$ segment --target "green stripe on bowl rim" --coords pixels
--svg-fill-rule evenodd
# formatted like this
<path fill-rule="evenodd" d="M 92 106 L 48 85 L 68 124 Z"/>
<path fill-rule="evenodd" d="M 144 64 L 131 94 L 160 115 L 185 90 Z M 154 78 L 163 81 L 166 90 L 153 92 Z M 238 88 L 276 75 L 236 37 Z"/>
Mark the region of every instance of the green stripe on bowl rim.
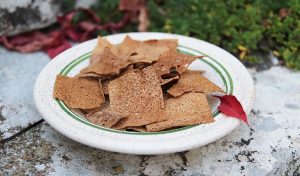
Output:
<path fill-rule="evenodd" d="M 74 119 L 82 123 L 91 127 L 106 131 L 117 133 L 135 135 L 154 135 L 171 133 L 180 131 L 192 128 L 197 126 L 199 125 L 195 125 L 187 126 L 175 129 L 157 132 L 133 132 L 116 130 L 108 128 L 103 127 L 93 124 L 75 113 L 60 100 L 56 99 L 56 101 L 63 111 L 65 112 Z M 180 48 L 184 48 L 205 56 L 204 58 L 200 59 L 200 61 L 202 61 L 207 64 L 215 70 L 221 78 L 226 88 L 225 92 L 228 94 L 232 94 L 233 90 L 233 82 L 231 77 L 228 71 L 217 61 L 210 56 L 202 52 L 183 46 L 179 46 L 178 50 L 181 52 L 188 54 L 195 55 L 189 52 L 180 50 Z M 79 57 L 68 64 L 61 70 L 60 74 L 62 75 L 66 75 L 76 66 L 85 60 L 89 58 L 92 53 L 93 52 L 88 52 Z M 217 64 L 225 73 L 228 79 L 229 83 L 229 86 L 227 81 L 222 73 L 214 64 Z M 213 112 L 213 116 L 216 117 L 220 112 L 217 110 Z M 212 61 L 213 63 L 209 62 Z"/>

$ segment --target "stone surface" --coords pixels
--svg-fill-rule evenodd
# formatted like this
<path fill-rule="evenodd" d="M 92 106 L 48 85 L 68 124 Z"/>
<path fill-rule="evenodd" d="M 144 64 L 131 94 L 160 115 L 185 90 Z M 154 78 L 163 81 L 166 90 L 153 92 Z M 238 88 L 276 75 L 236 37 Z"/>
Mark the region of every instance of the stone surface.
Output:
<path fill-rule="evenodd" d="M 45 27 L 55 22 L 56 20 L 56 16 L 60 14 L 61 10 L 62 1 L 50 0 L 35 0 L 37 1 L 27 0 L 14 1 L 8 0 L 1 0 L 0 5 L 0 35 L 12 35 L 28 31 Z"/>
<path fill-rule="evenodd" d="M 63 8 L 64 8 L 63 1 L 55 0 L 0 0 L 0 35 L 13 35 L 25 32 L 46 27 L 55 22 L 57 16 L 62 14 Z M 97 1 L 95 0 L 75 0 L 75 7 L 88 7 Z M 73 2 L 68 0 L 69 5 Z"/>
<path fill-rule="evenodd" d="M 22 175 L 26 174 L 33 175 L 177 175 L 197 176 L 206 175 L 232 175 L 236 176 L 243 175 L 294 175 L 300 175 L 300 102 L 300 72 L 295 72 L 282 67 L 274 67 L 261 73 L 249 68 L 249 70 L 255 81 L 256 89 L 256 98 L 254 106 L 249 118 L 250 127 L 243 124 L 226 137 L 209 145 L 182 153 L 153 156 L 138 156 L 113 153 L 88 147 L 70 140 L 54 130 L 45 122 L 16 138 L 0 146 L 0 175 Z M 48 57 L 44 53 L 22 54 L 7 51 L 0 48 L 0 133 L 2 138 L 7 137 L 27 125 L 42 118 L 35 109 L 32 96 L 32 87 L 38 73 L 48 61 Z"/>
<path fill-rule="evenodd" d="M 0 47 L 0 130 L 2 134 L 2 137 L 7 137 L 19 130 L 21 128 L 26 126 L 30 123 L 37 121 L 41 118 L 36 109 L 33 100 L 33 87 L 37 76 L 43 67 L 49 62 L 49 58 L 46 54 L 42 53 L 23 54 L 16 52 L 9 52 Z"/>

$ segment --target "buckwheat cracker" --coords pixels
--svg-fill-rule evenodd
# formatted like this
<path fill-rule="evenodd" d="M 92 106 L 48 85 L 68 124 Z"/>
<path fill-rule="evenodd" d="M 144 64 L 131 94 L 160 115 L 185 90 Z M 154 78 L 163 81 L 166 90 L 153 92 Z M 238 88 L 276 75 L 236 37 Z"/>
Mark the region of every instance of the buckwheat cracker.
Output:
<path fill-rule="evenodd" d="M 187 92 L 195 92 L 208 94 L 214 92 L 220 92 L 224 93 L 224 91 L 219 87 L 217 85 L 210 81 L 202 75 L 200 71 L 193 71 L 187 70 L 187 71 L 183 73 L 177 83 L 172 86 L 167 92 L 172 95 L 172 96 L 177 97 Z"/>
<path fill-rule="evenodd" d="M 147 131 L 153 132 L 160 131 L 171 128 L 197 124 L 213 122 L 213 117 L 208 103 L 205 94 L 199 93 L 186 93 L 179 97 L 169 99 L 165 100 L 165 105 L 164 114 L 167 118 L 167 120 L 147 125 L 146 126 Z"/>
<path fill-rule="evenodd" d="M 105 48 L 108 48 L 113 54 L 117 55 L 118 53 L 118 47 L 114 45 L 113 45 L 106 39 L 99 36 L 97 42 L 97 46 L 95 47 L 93 51 L 90 59 L 90 63 L 92 63 L 100 58 Z"/>
<path fill-rule="evenodd" d="M 101 75 L 116 75 L 120 73 L 121 69 L 122 69 L 128 66 L 130 63 L 124 58 L 119 57 L 110 51 L 110 49 L 106 47 L 104 49 L 102 54 L 98 56 L 99 58 L 93 62 L 87 67 L 81 70 L 81 73 L 85 74 L 89 73 L 93 73 Z"/>
<path fill-rule="evenodd" d="M 187 66 L 188 65 L 192 63 L 195 59 L 199 58 L 199 56 L 194 56 L 185 54 L 175 51 L 170 50 L 166 52 L 165 52 L 161 55 L 160 56 L 157 62 L 152 65 L 156 72 L 160 80 L 160 82 L 164 82 L 163 81 L 162 77 L 164 77 L 164 75 L 168 75 L 172 72 L 176 72 L 179 74 L 181 74 L 186 70 Z"/>
<path fill-rule="evenodd" d="M 105 100 L 103 95 L 102 88 L 98 81 L 98 80 L 86 78 L 73 78 L 65 76 L 59 75 L 57 75 L 55 83 L 53 97 L 62 100 L 67 106 L 72 108 L 89 109 L 100 107 Z"/>
<path fill-rule="evenodd" d="M 158 60 L 159 56 L 163 53 L 169 50 L 176 50 L 177 44 L 177 40 L 172 39 L 168 40 L 156 40 L 140 41 L 131 39 L 129 36 L 126 36 L 123 42 L 120 44 L 119 49 L 119 54 L 123 57 L 128 57 L 129 61 L 132 63 L 144 62 L 145 63 L 151 63 L 154 61 Z"/>
<path fill-rule="evenodd" d="M 134 70 L 110 82 L 109 87 L 108 85 L 110 100 L 110 107 L 114 112 L 129 114 L 128 118 L 121 123 L 116 127 L 117 129 L 122 128 L 129 126 L 140 126 L 152 123 L 161 121 L 167 119 L 164 117 L 159 115 L 164 105 L 162 92 L 160 84 L 152 67 L 147 67 L 141 71 L 139 70 Z"/>

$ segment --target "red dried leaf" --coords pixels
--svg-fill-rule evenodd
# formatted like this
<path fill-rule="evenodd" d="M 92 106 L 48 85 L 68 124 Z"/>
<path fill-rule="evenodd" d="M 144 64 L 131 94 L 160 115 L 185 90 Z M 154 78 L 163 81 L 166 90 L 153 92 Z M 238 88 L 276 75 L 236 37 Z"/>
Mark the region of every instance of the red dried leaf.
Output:
<path fill-rule="evenodd" d="M 26 33 L 22 35 L 18 35 L 9 39 L 9 43 L 13 45 L 22 45 L 32 42 L 32 39 L 39 40 L 40 40 L 44 39 L 44 35 L 41 32 L 35 31 L 31 33 Z"/>
<path fill-rule="evenodd" d="M 219 106 L 218 105 L 218 110 L 219 110 L 226 115 L 237 118 L 241 120 L 247 124 L 248 125 L 249 125 L 247 119 L 246 113 L 244 111 L 242 106 L 235 96 L 231 95 L 226 95 L 222 96 L 215 96 L 220 99 L 221 102 Z"/>
<path fill-rule="evenodd" d="M 47 54 L 48 54 L 51 59 L 53 58 L 62 52 L 71 47 L 70 43 L 66 41 L 64 41 L 61 45 L 54 47 L 46 49 Z"/>
<path fill-rule="evenodd" d="M 87 21 L 83 21 L 78 24 L 81 29 L 85 31 L 92 31 L 96 29 L 97 29 L 97 27 L 98 25 L 94 23 Z"/>
<path fill-rule="evenodd" d="M 66 35 L 72 40 L 76 42 L 79 41 L 80 41 L 81 37 L 82 37 L 82 33 L 77 31 L 76 30 L 76 29 L 72 27 L 69 27 L 64 30 Z"/>
<path fill-rule="evenodd" d="M 47 40 L 47 44 L 46 41 L 43 48 L 51 47 L 59 45 L 63 43 L 65 36 L 61 31 L 53 31 L 49 34 L 44 34 L 47 38 L 48 42 Z"/>
<path fill-rule="evenodd" d="M 56 46 L 62 43 L 63 36 L 62 35 L 59 31 L 54 31 L 49 34 L 45 34 L 40 32 L 34 31 L 34 32 L 23 34 L 8 38 L 4 36 L 2 37 L 1 38 L 0 42 L 2 42 L 6 48 L 13 50 L 16 50 L 23 53 L 27 53 L 37 51 L 46 48 L 54 46 Z"/>
<path fill-rule="evenodd" d="M 118 23 L 114 23 L 110 22 L 105 24 L 101 26 L 98 26 L 98 30 L 104 29 L 106 30 L 110 30 L 114 32 L 121 29 L 122 28 L 127 24 L 129 23 L 133 15 L 129 12 L 125 12 L 124 16 L 123 17 Z"/>
<path fill-rule="evenodd" d="M 139 16 L 140 30 L 145 31 L 149 25 L 148 18 L 148 14 L 145 8 L 145 0 L 126 1 L 127 0 L 120 2 L 120 7 L 122 2 L 124 3 L 122 8 L 124 12 L 123 18 L 119 22 L 115 23 L 110 22 L 102 25 L 99 24 L 100 20 L 98 16 L 94 12 L 89 9 L 81 8 L 76 9 L 62 16 L 58 16 L 57 20 L 60 25 L 60 31 L 54 31 L 50 33 L 44 33 L 37 31 L 29 32 L 31 33 L 17 35 L 12 37 L 0 36 L 0 41 L 7 49 L 16 50 L 23 53 L 32 52 L 36 51 L 41 50 L 47 51 L 48 55 L 53 58 L 58 53 L 68 48 L 70 44 L 65 41 L 67 37 L 68 38 L 75 42 L 79 41 L 80 42 L 87 40 L 91 38 L 96 37 L 98 30 L 108 30 L 114 32 L 116 32 L 122 28 L 127 24 L 133 19 Z M 83 20 L 76 24 L 73 24 L 72 21 L 74 17 L 77 12 L 82 12 L 86 14 L 87 18 Z"/>
<path fill-rule="evenodd" d="M 100 20 L 94 12 L 89 9 L 82 8 L 78 8 L 62 16 L 57 17 L 57 20 L 60 24 L 63 30 L 67 37 L 74 41 L 84 41 L 91 38 L 93 33 L 98 29 L 100 25 L 98 24 Z M 86 14 L 88 18 L 79 22 L 78 24 L 74 24 L 73 25 L 72 20 L 77 12 L 82 12 Z"/>
<path fill-rule="evenodd" d="M 96 13 L 89 9 L 85 8 L 80 8 L 76 9 L 79 11 L 83 11 L 84 12 L 88 15 L 90 19 L 96 23 L 99 23 L 100 22 L 100 18 L 96 15 Z"/>

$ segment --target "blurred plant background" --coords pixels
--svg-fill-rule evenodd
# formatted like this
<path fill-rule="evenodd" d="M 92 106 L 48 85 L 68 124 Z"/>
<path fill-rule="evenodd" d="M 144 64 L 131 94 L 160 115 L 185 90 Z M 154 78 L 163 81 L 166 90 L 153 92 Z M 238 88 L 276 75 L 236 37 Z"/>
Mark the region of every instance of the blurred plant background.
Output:
<path fill-rule="evenodd" d="M 181 34 L 198 38 L 215 44 L 227 50 L 236 56 L 249 66 L 264 63 L 269 63 L 270 54 L 277 57 L 289 67 L 300 70 L 300 0 L 278 0 L 274 1 L 268 0 L 177 0 L 148 0 L 146 3 L 149 13 L 150 25 L 147 31 L 167 32 Z M 103 20 L 110 21 L 116 21 L 121 18 L 121 13 L 118 9 L 119 0 L 102 0 L 92 7 Z M 122 30 L 122 32 L 133 31 L 137 31 L 133 23 Z M 102 35 L 107 34 L 102 32 Z"/>
<path fill-rule="evenodd" d="M 145 31 L 165 32 L 185 35 L 201 39 L 217 45 L 232 53 L 248 66 L 257 66 L 257 68 L 265 69 L 274 64 L 281 64 L 300 71 L 300 0 L 278 0 L 274 1 L 270 0 L 95 0 L 88 9 L 76 9 L 78 1 L 69 0 L 58 1 L 62 4 L 61 7 L 62 17 L 58 18 L 58 22 L 47 28 L 39 31 L 43 33 L 44 38 L 49 38 L 50 31 L 56 31 L 58 37 L 54 38 L 52 34 L 50 34 L 54 41 L 60 38 L 60 42 L 41 42 L 43 46 L 37 47 L 27 43 L 22 46 L 16 46 L 24 41 L 24 36 L 20 36 L 13 38 L 5 37 L 0 40 L 7 48 L 17 50 L 23 52 L 32 52 L 41 49 L 46 49 L 50 47 L 55 47 L 53 56 L 71 46 L 69 45 L 61 46 L 63 43 L 68 44 L 65 40 L 80 42 L 96 37 L 98 35 L 107 35 L 120 32 Z M 33 34 L 27 34 L 27 39 L 33 36 Z"/>

